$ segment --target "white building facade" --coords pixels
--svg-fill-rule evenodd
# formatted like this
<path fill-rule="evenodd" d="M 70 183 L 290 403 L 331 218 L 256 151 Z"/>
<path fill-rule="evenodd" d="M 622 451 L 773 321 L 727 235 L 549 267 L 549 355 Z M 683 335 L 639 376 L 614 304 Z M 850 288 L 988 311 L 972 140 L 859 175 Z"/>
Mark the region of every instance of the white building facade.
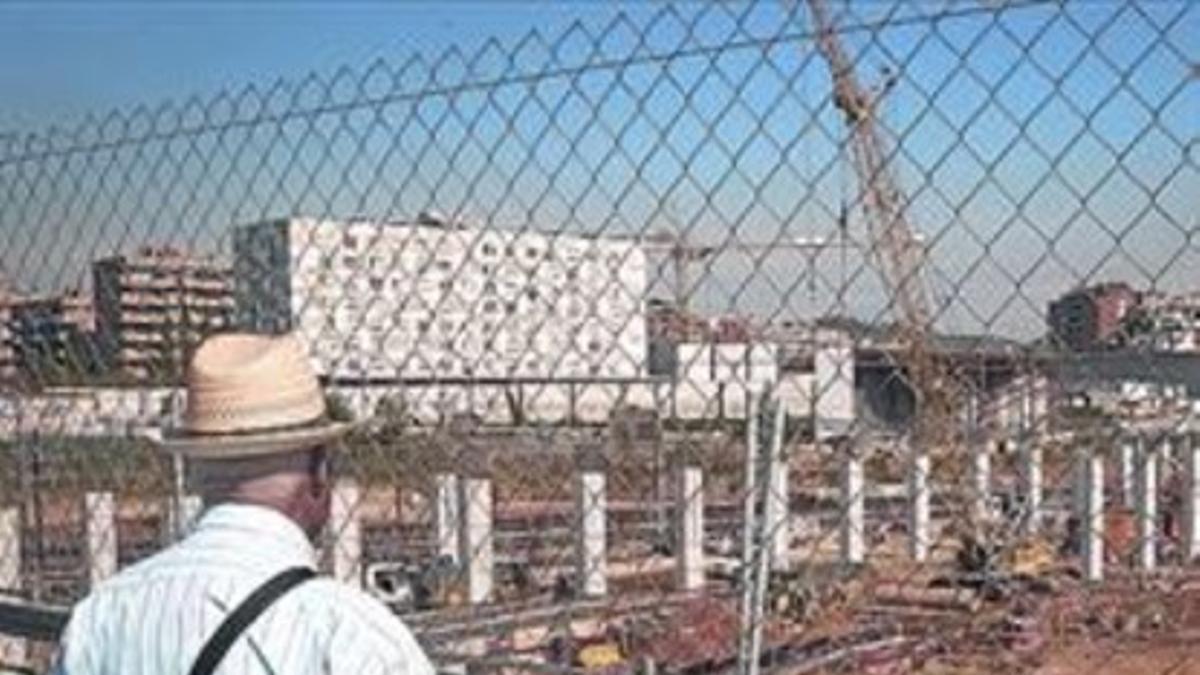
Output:
<path fill-rule="evenodd" d="M 290 218 L 237 227 L 234 234 L 234 271 L 238 324 L 260 330 L 296 330 L 301 334 L 321 375 L 350 380 L 439 379 L 583 379 L 634 378 L 644 375 L 647 350 L 645 321 L 646 261 L 643 252 L 632 242 L 445 224 L 428 218 L 416 223 L 345 222 Z"/>

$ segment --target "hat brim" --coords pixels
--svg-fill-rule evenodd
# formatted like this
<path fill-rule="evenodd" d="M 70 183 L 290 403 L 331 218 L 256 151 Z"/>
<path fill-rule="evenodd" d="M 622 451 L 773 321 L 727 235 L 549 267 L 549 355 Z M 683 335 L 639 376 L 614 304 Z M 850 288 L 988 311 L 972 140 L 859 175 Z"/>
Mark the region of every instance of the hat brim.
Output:
<path fill-rule="evenodd" d="M 228 459 L 249 458 L 291 452 L 316 447 L 341 438 L 353 428 L 354 424 L 334 422 L 320 426 L 307 428 L 275 431 L 258 434 L 214 435 L 173 435 L 165 433 L 162 429 L 150 429 L 143 436 L 159 449 L 168 453 L 181 455 L 188 458 L 209 459 Z"/>

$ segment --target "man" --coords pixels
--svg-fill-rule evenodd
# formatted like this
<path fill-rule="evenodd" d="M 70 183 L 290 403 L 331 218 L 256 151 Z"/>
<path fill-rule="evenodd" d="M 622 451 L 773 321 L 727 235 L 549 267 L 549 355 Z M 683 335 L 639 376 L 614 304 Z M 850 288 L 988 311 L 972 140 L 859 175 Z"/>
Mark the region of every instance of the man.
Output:
<path fill-rule="evenodd" d="M 329 452 L 348 427 L 327 420 L 324 398 L 302 347 L 295 337 L 233 334 L 211 337 L 196 351 L 188 373 L 188 398 L 181 431 L 156 433 L 153 440 L 162 450 L 184 456 L 207 508 L 192 533 L 176 545 L 102 583 L 76 607 L 63 637 L 57 671 L 64 675 L 305 674 L 427 674 L 434 669 L 405 626 L 381 604 L 357 590 L 325 578 L 311 578 L 318 559 L 313 544 L 330 517 Z"/>

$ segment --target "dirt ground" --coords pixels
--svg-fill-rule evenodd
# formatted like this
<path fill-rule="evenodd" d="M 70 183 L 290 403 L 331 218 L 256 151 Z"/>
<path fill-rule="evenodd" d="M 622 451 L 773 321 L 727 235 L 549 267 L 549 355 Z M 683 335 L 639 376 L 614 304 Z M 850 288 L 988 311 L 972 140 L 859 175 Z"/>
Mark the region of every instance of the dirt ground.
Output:
<path fill-rule="evenodd" d="M 1189 631 L 1189 635 L 1160 636 L 1150 639 L 1130 640 L 1102 639 L 1047 648 L 1033 663 L 1010 654 L 1000 653 L 962 658 L 935 659 L 914 672 L 924 675 L 990 675 L 1000 673 L 1007 675 L 1140 675 L 1200 675 L 1200 633 Z M 887 673 L 911 672 L 902 668 Z"/>
<path fill-rule="evenodd" d="M 1174 640 L 1170 642 L 1106 644 L 1102 643 L 1071 647 L 1053 652 L 1047 658 L 1044 665 L 1032 672 L 1042 675 L 1200 675 L 1200 634 L 1189 640 Z"/>

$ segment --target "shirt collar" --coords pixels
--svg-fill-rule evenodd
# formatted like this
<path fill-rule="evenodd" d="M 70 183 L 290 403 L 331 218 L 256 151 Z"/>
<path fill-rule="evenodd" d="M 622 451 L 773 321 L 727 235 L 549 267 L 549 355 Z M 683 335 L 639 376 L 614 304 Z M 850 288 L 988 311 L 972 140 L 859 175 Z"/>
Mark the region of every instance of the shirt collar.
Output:
<path fill-rule="evenodd" d="M 316 551 L 301 527 L 282 513 L 269 507 L 248 504 L 226 503 L 207 509 L 197 524 L 195 535 L 199 542 L 211 538 L 244 540 L 247 554 L 279 558 L 290 566 L 303 565 L 316 568 L 317 560 Z"/>

